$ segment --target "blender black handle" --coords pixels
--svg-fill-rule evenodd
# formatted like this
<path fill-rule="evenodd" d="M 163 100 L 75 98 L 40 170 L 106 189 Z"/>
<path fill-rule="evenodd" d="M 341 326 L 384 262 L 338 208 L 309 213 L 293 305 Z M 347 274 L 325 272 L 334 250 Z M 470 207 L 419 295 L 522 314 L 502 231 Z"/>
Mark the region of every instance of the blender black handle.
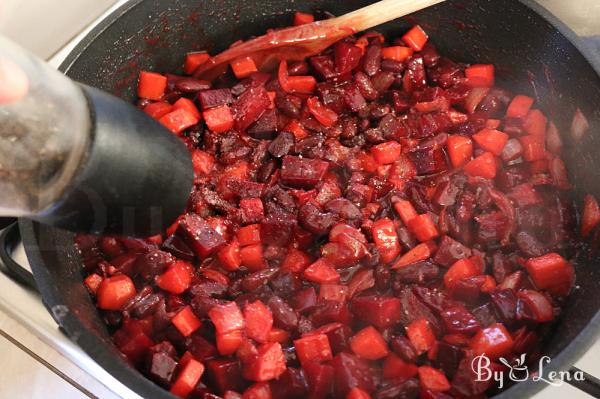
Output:
<path fill-rule="evenodd" d="M 20 284 L 38 292 L 38 289 L 33 276 L 31 272 L 19 264 L 12 258 L 11 254 L 20 239 L 20 233 L 17 222 L 14 222 L 4 229 L 0 235 L 0 271 L 7 275 Z"/>

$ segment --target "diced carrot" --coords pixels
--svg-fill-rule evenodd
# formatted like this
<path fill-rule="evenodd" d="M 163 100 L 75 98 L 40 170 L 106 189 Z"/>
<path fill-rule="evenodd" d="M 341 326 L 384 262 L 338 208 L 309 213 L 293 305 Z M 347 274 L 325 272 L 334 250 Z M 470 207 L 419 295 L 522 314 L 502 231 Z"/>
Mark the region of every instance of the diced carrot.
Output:
<path fill-rule="evenodd" d="M 290 247 L 286 256 L 281 266 L 281 269 L 295 273 L 301 272 L 307 267 L 311 264 L 311 260 L 309 256 L 304 252 L 295 248 Z"/>
<path fill-rule="evenodd" d="M 184 73 L 188 75 L 193 74 L 196 69 L 202 64 L 209 60 L 210 57 L 208 53 L 204 52 L 194 52 L 192 53 L 188 53 L 185 58 L 184 65 Z"/>
<path fill-rule="evenodd" d="M 450 390 L 451 386 L 448 380 L 443 372 L 430 366 L 422 366 L 418 368 L 419 380 L 422 388 L 427 389 L 434 392 L 444 392 Z"/>
<path fill-rule="evenodd" d="M 178 134 L 189 127 L 197 124 L 199 120 L 192 112 L 185 108 L 177 108 L 168 113 L 159 119 L 159 122 L 172 132 Z"/>
<path fill-rule="evenodd" d="M 492 153 L 497 156 L 500 156 L 509 138 L 507 134 L 494 129 L 487 129 L 487 128 L 480 131 L 472 136 L 476 143 L 483 149 Z"/>
<path fill-rule="evenodd" d="M 290 92 L 294 93 L 298 93 L 309 94 L 313 93 L 316 87 L 317 83 L 316 79 L 310 75 L 304 76 L 288 76 L 288 87 Z"/>
<path fill-rule="evenodd" d="M 304 138 L 308 137 L 308 133 L 300 123 L 297 119 L 293 119 L 288 122 L 288 124 L 284 127 L 283 131 L 286 131 L 291 133 L 294 134 L 296 141 L 302 140 Z"/>
<path fill-rule="evenodd" d="M 496 175 L 497 167 L 496 160 L 491 152 L 485 152 L 485 153 L 470 161 L 463 167 L 464 171 L 469 175 L 473 177 L 479 176 L 488 179 L 493 179 Z"/>
<path fill-rule="evenodd" d="M 413 218 L 417 216 L 417 213 L 413 206 L 411 202 L 406 200 L 399 200 L 393 204 L 396 211 L 405 225 L 407 225 Z"/>
<path fill-rule="evenodd" d="M 259 300 L 248 304 L 244 308 L 245 327 L 246 335 L 250 338 L 260 343 L 264 343 L 268 341 L 268 336 L 273 324 L 273 317 L 270 309 Z"/>
<path fill-rule="evenodd" d="M 388 263 L 394 260 L 400 252 L 400 247 L 398 238 L 393 221 L 387 218 L 383 218 L 374 222 L 371 230 L 374 242 L 380 254 L 380 261 L 383 263 Z"/>
<path fill-rule="evenodd" d="M 307 101 L 307 105 L 310 112 L 320 123 L 327 127 L 331 127 L 336 123 L 338 119 L 338 115 L 333 111 L 321 103 L 317 97 L 310 97 Z"/>
<path fill-rule="evenodd" d="M 523 127 L 526 132 L 531 135 L 544 138 L 546 130 L 547 120 L 544 114 L 540 110 L 534 109 L 529 111 L 523 123 Z"/>
<path fill-rule="evenodd" d="M 402 148 L 400 144 L 395 141 L 388 141 L 371 147 L 371 152 L 375 160 L 378 164 L 383 165 L 391 164 L 398 160 L 401 156 L 401 152 Z"/>
<path fill-rule="evenodd" d="M 529 110 L 534 103 L 534 99 L 530 97 L 523 95 L 516 95 L 512 100 L 508 107 L 506 114 L 506 117 L 511 118 L 524 118 L 528 114 Z"/>
<path fill-rule="evenodd" d="M 481 273 L 479 269 L 470 259 L 460 259 L 451 265 L 444 275 L 444 283 L 446 287 L 450 289 L 454 287 L 456 282 L 462 279 L 475 276 Z"/>
<path fill-rule="evenodd" d="M 135 286 L 132 280 L 126 275 L 116 275 L 114 276 L 105 278 L 99 285 L 96 293 L 97 299 L 97 306 L 102 309 L 107 310 L 120 310 L 129 300 L 135 296 L 136 292 Z"/>
<path fill-rule="evenodd" d="M 414 27 L 409 30 L 406 34 L 402 36 L 402 41 L 405 43 L 415 51 L 421 51 L 423 47 L 426 43 L 428 39 L 428 35 L 425 32 L 419 25 L 415 25 Z"/>
<path fill-rule="evenodd" d="M 268 91 L 267 94 L 269 97 L 271 103 L 269 107 L 269 109 L 274 109 L 276 106 L 275 101 L 277 94 L 275 91 Z"/>
<path fill-rule="evenodd" d="M 215 327 L 218 334 L 225 334 L 234 331 L 244 329 L 245 324 L 243 315 L 238 306 L 235 302 L 227 302 L 226 304 L 216 305 L 209 310 L 208 315 Z"/>
<path fill-rule="evenodd" d="M 204 118 L 209 129 L 216 133 L 222 133 L 227 131 L 233 128 L 234 122 L 230 107 L 226 105 L 221 106 L 217 107 L 206 110 L 203 113 Z"/>
<path fill-rule="evenodd" d="M 261 243 L 260 224 L 252 224 L 240 228 L 237 233 L 237 239 L 240 245 L 240 246 L 244 246 L 257 244 Z"/>
<path fill-rule="evenodd" d="M 523 152 L 522 156 L 526 161 L 531 162 L 540 160 L 545 159 L 546 155 L 544 136 L 539 136 L 528 135 L 519 137 L 519 140 L 523 148 Z"/>
<path fill-rule="evenodd" d="M 425 213 L 425 214 L 418 215 L 412 218 L 407 225 L 408 229 L 412 232 L 419 241 L 424 242 L 431 240 L 439 235 L 437 228 L 429 214 Z"/>
<path fill-rule="evenodd" d="M 416 246 L 406 253 L 400 257 L 400 258 L 392 267 L 392 269 L 396 269 L 410 265 L 430 258 L 432 253 L 435 249 L 435 244 L 432 242 L 425 242 L 427 243 L 422 243 Z"/>
<path fill-rule="evenodd" d="M 501 122 L 499 119 L 487 119 L 486 122 L 485 127 L 489 129 L 496 129 L 500 126 Z"/>
<path fill-rule="evenodd" d="M 396 380 L 405 381 L 416 376 L 418 372 L 418 368 L 415 364 L 406 362 L 396 355 L 392 353 L 385 359 L 383 366 L 383 375 L 385 379 L 390 380 Z"/>
<path fill-rule="evenodd" d="M 243 394 L 242 399 L 272 399 L 272 395 L 270 385 L 265 382 L 260 382 L 252 385 L 248 388 L 246 390 Z"/>
<path fill-rule="evenodd" d="M 267 342 L 278 342 L 281 344 L 288 342 L 289 338 L 290 338 L 290 334 L 285 330 L 277 328 L 272 328 L 269 332 L 267 336 Z"/>
<path fill-rule="evenodd" d="M 491 64 L 475 64 L 465 69 L 465 75 L 467 78 L 467 84 L 472 87 L 490 87 L 494 86 L 495 81 L 494 74 L 494 66 Z"/>
<path fill-rule="evenodd" d="M 196 317 L 192 310 L 190 306 L 186 306 L 174 316 L 171 320 L 172 324 L 180 331 L 182 335 L 186 337 L 190 335 L 199 328 L 200 328 L 202 324 L 200 320 Z"/>
<path fill-rule="evenodd" d="M 346 298 L 348 294 L 348 287 L 344 285 L 336 284 L 322 284 L 319 289 L 319 299 L 333 301 L 341 302 L 345 302 Z"/>
<path fill-rule="evenodd" d="M 157 285 L 162 289 L 174 294 L 180 294 L 188 288 L 192 279 L 192 274 L 191 274 L 193 267 L 190 263 L 182 260 L 177 260 L 162 274 L 156 278 Z"/>
<path fill-rule="evenodd" d="M 93 273 L 89 275 L 84 279 L 84 282 L 89 291 L 94 295 L 96 294 L 98 289 L 100 285 L 103 280 L 103 277 L 95 273 Z"/>
<path fill-rule="evenodd" d="M 372 326 L 368 326 L 355 334 L 350 340 L 350 346 L 353 352 L 359 356 L 369 360 L 377 360 L 385 357 L 390 353 L 387 345 L 380 332 Z"/>
<path fill-rule="evenodd" d="M 320 284 L 333 284 L 338 282 L 340 278 L 339 274 L 332 265 L 323 258 L 319 258 L 318 260 L 313 263 L 304 270 L 303 275 L 306 280 Z"/>
<path fill-rule="evenodd" d="M 371 397 L 368 392 L 360 388 L 356 387 L 353 387 L 348 393 L 346 397 L 346 399 L 371 399 Z"/>
<path fill-rule="evenodd" d="M 502 324 L 497 323 L 483 329 L 476 334 L 470 342 L 470 346 L 476 356 L 483 354 L 493 360 L 510 353 L 513 347 L 513 340 L 510 334 Z"/>
<path fill-rule="evenodd" d="M 166 102 L 160 101 L 151 103 L 144 107 L 144 112 L 151 116 L 153 118 L 158 120 L 159 119 L 170 112 L 172 109 L 172 105 Z"/>
<path fill-rule="evenodd" d="M 240 246 L 238 240 L 233 240 L 228 244 L 221 249 L 217 254 L 221 267 L 228 271 L 234 271 L 238 269 L 241 265 Z"/>
<path fill-rule="evenodd" d="M 542 256 L 528 259 L 525 266 L 537 288 L 546 290 L 554 295 L 562 296 L 566 296 L 572 287 L 574 280 L 574 270 L 572 264 L 556 253 L 549 253 Z"/>
<path fill-rule="evenodd" d="M 406 334 L 418 354 L 422 354 L 432 348 L 436 340 L 436 337 L 427 320 L 423 318 L 421 318 L 410 323 L 406 328 Z"/>
<path fill-rule="evenodd" d="M 184 97 L 180 97 L 173 105 L 173 110 L 180 109 L 185 109 L 189 111 L 192 115 L 199 120 L 201 119 L 201 114 L 200 112 L 192 100 L 189 99 Z"/>
<path fill-rule="evenodd" d="M 216 162 L 214 156 L 204 151 L 195 148 L 192 152 L 192 160 L 194 171 L 197 176 L 201 176 L 210 174 L 214 167 Z"/>
<path fill-rule="evenodd" d="M 447 144 L 449 156 L 453 166 L 456 168 L 460 167 L 467 163 L 471 159 L 473 152 L 473 147 L 471 139 L 467 137 L 455 134 L 448 137 Z"/>
<path fill-rule="evenodd" d="M 254 61 L 251 57 L 247 56 L 245 57 L 237 58 L 231 62 L 231 66 L 233 71 L 235 75 L 238 79 L 246 78 L 254 72 L 258 71 L 257 67 Z"/>
<path fill-rule="evenodd" d="M 216 343 L 217 349 L 220 355 L 227 356 L 234 354 L 237 351 L 241 344 L 243 340 L 243 334 L 241 330 L 235 330 L 228 333 L 223 334 L 219 333 L 216 334 Z"/>
<path fill-rule="evenodd" d="M 243 377 L 252 381 L 263 382 L 278 378 L 286 369 L 286 362 L 281 345 L 278 343 L 266 343 L 258 347 L 258 353 L 248 362 L 244 366 L 243 373 Z"/>
<path fill-rule="evenodd" d="M 581 224 L 581 236 L 584 237 L 588 236 L 593 229 L 597 226 L 600 221 L 600 208 L 594 196 L 589 194 L 585 194 L 583 201 L 583 208 Z"/>
<path fill-rule="evenodd" d="M 324 362 L 329 361 L 333 358 L 329 340 L 326 334 L 322 333 L 323 334 L 313 334 L 294 340 L 294 345 L 298 359 L 302 365 L 308 362 Z"/>
<path fill-rule="evenodd" d="M 139 98 L 144 98 L 157 101 L 161 99 L 164 94 L 167 84 L 167 77 L 158 73 L 145 71 L 141 71 L 139 76 L 137 93 Z"/>
<path fill-rule="evenodd" d="M 247 268 L 251 271 L 258 271 L 263 269 L 267 266 L 263 255 L 263 251 L 262 244 L 255 244 L 251 245 L 245 246 L 240 249 L 241 264 Z"/>
<path fill-rule="evenodd" d="M 413 54 L 413 49 L 409 47 L 399 46 L 392 46 L 388 47 L 382 48 L 381 52 L 384 59 L 389 59 L 401 62 L 405 60 Z"/>
<path fill-rule="evenodd" d="M 314 15 L 309 13 L 305 13 L 297 11 L 294 15 L 294 18 L 293 25 L 296 26 L 302 25 L 314 22 Z"/>
<path fill-rule="evenodd" d="M 193 390 L 203 374 L 205 369 L 203 364 L 192 358 L 187 363 L 178 374 L 177 378 L 171 387 L 170 393 L 181 398 L 186 398 Z"/>

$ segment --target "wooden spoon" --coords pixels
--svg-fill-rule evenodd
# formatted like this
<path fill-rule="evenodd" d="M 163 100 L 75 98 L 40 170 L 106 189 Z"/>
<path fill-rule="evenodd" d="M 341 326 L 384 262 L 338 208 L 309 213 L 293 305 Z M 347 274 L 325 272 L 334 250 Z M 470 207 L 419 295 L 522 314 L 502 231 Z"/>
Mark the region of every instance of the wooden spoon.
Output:
<path fill-rule="evenodd" d="M 198 78 L 212 79 L 221 74 L 232 60 L 242 57 L 251 57 L 261 70 L 267 70 L 273 68 L 281 60 L 298 61 L 317 54 L 336 42 L 351 35 L 439 3 L 445 0 L 382 0 L 378 2 L 341 16 L 308 24 L 271 31 L 264 35 L 248 41 L 238 44 L 211 58 L 205 63 L 199 66 L 193 75 Z"/>

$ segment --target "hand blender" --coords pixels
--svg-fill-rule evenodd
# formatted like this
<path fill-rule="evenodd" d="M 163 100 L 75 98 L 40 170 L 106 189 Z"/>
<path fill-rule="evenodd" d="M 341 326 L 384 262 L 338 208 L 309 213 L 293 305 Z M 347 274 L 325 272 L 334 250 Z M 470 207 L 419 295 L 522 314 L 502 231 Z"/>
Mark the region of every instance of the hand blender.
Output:
<path fill-rule="evenodd" d="M 184 211 L 193 183 L 193 171 L 190 154 L 182 142 L 159 123 L 129 103 L 97 89 L 74 82 L 5 38 L 0 37 L 0 216 L 13 216 L 24 217 L 60 228 L 80 232 L 142 236 L 154 235 L 165 229 Z"/>

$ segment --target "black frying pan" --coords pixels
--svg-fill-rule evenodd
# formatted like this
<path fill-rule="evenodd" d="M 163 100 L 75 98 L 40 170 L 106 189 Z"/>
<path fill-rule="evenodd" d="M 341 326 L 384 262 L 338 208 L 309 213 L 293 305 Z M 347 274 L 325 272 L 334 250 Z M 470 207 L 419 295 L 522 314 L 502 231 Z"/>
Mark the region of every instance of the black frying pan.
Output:
<path fill-rule="evenodd" d="M 563 132 L 567 132 L 575 107 L 579 106 L 590 121 L 591 131 L 578 148 L 568 149 L 566 158 L 575 186 L 575 197 L 579 202 L 585 192 L 600 196 L 600 134 L 594 134 L 600 126 L 600 63 L 588 54 L 571 31 L 530 0 L 459 0 L 447 2 L 404 19 L 381 26 L 379 30 L 391 36 L 398 35 L 416 22 L 424 26 L 442 53 L 461 61 L 494 63 L 500 85 L 534 96 Z M 140 69 L 172 71 L 180 67 L 184 53 L 193 49 L 206 49 L 217 53 L 236 40 L 264 33 L 266 28 L 288 25 L 293 10 L 314 11 L 318 8 L 339 15 L 372 2 L 368 0 L 203 0 L 134 0 L 117 10 L 92 31 L 73 51 L 61 66 L 61 70 L 76 80 L 117 94 L 133 102 L 135 80 Z M 169 394 L 124 362 L 112 343 L 106 329 L 82 283 L 80 261 L 74 247 L 72 234 L 22 219 L 20 225 L 28 257 L 45 304 L 69 336 L 98 363 L 131 389 L 147 398 L 174 398 Z M 553 359 L 550 367 L 565 371 L 595 341 L 600 323 L 600 269 L 595 261 L 581 259 L 577 266 L 577 288 L 569 300 L 561 318 L 545 347 L 545 352 Z M 542 383 L 525 382 L 513 386 L 498 397 L 527 397 L 543 387 Z"/>

